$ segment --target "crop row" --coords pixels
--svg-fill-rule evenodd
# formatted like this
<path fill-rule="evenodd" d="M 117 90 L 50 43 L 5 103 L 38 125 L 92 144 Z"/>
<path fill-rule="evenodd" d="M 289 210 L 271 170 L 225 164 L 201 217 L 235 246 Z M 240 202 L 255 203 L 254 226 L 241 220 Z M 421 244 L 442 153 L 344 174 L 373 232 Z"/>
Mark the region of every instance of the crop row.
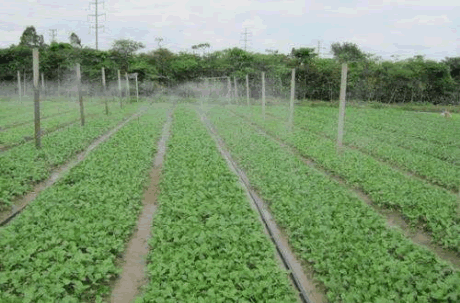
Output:
<path fill-rule="evenodd" d="M 83 128 L 79 125 L 72 125 L 60 131 L 52 133 L 42 138 L 42 148 L 39 150 L 36 149 L 33 142 L 29 142 L 17 147 L 11 149 L 0 154 L 0 209 L 11 204 L 13 198 L 30 190 L 34 184 L 47 178 L 53 168 L 66 162 L 71 157 L 77 153 L 85 149 L 92 141 L 117 124 L 124 118 L 138 110 L 139 105 L 131 105 L 116 113 L 108 116 L 103 116 L 99 119 L 91 119 Z"/>
<path fill-rule="evenodd" d="M 210 112 L 211 119 L 225 141 L 233 156 L 245 170 L 251 183 L 268 203 L 276 221 L 285 228 L 290 243 L 300 258 L 314 270 L 314 277 L 323 283 L 327 290 L 327 296 L 331 302 L 458 302 L 460 298 L 460 275 L 444 262 L 439 260 L 434 254 L 414 244 L 403 236 L 401 232 L 396 229 L 386 227 L 385 221 L 371 208 L 346 188 L 304 164 L 298 157 L 290 153 L 274 141 L 258 133 L 241 119 L 232 116 L 219 108 L 213 108 Z"/>
<path fill-rule="evenodd" d="M 0 146 L 10 146 L 22 143 L 26 141 L 27 137 L 34 137 L 34 126 L 33 122 L 31 122 L 20 126 L 8 129 L 4 131 L 0 132 Z M 74 111 L 65 113 L 60 115 L 53 116 L 47 119 L 41 119 L 41 127 L 42 133 L 47 133 L 57 129 L 62 126 L 70 123 L 79 121 L 80 117 L 80 111 L 76 109 Z M 85 108 L 85 116 L 87 117 L 86 121 L 90 119 L 95 115 L 102 115 L 104 112 L 104 108 L 99 105 Z"/>
<path fill-rule="evenodd" d="M 350 132 L 376 139 L 380 141 L 407 149 L 413 152 L 429 155 L 450 163 L 460 164 L 460 150 L 458 142 L 459 136 L 457 130 L 460 126 L 460 123 L 453 120 L 447 120 L 437 115 L 434 118 L 437 123 L 430 123 L 433 117 L 425 114 L 407 113 L 408 117 L 400 117 L 400 111 L 393 111 L 370 109 L 358 109 L 351 107 L 346 110 L 346 136 Z M 318 130 L 324 131 L 333 135 L 337 128 L 337 109 L 331 108 L 326 108 L 298 107 L 296 110 L 296 116 L 307 117 L 314 119 L 321 123 Z M 426 133 L 434 133 L 438 136 L 429 140 L 426 137 Z M 413 135 L 416 132 L 421 132 L 420 136 Z M 414 129 L 408 132 L 407 129 Z M 276 113 L 276 111 L 271 111 L 271 113 Z"/>
<path fill-rule="evenodd" d="M 33 100 L 29 100 L 21 102 L 6 102 L 0 103 L 1 116 L 0 117 L 0 128 L 3 128 L 26 122 L 33 121 L 34 117 L 34 105 Z M 78 111 L 79 107 L 78 103 L 74 101 L 58 102 L 60 101 L 40 101 L 40 111 L 42 117 L 46 117 L 54 115 L 71 111 Z M 88 106 L 93 105 L 92 101 Z"/>
<path fill-rule="evenodd" d="M 275 259 L 275 249 L 263 231 L 262 225 L 251 208 L 243 191 L 238 184 L 236 176 L 232 173 L 219 153 L 213 141 L 193 109 L 180 105 L 176 111 L 163 170 L 159 200 L 159 208 L 155 216 L 152 230 L 153 235 L 149 243 L 151 250 L 148 257 L 148 270 L 150 281 L 141 302 L 296 302 L 296 298 L 287 278 L 287 273 L 281 270 Z"/>
<path fill-rule="evenodd" d="M 342 177 L 351 185 L 356 186 L 368 194 L 372 200 L 380 206 L 398 210 L 410 221 L 415 224 L 421 224 L 432 233 L 434 240 L 444 246 L 460 252 L 460 217 L 458 213 L 458 203 L 457 196 L 445 190 L 399 172 L 367 155 L 353 149 L 346 149 L 338 156 L 335 141 L 295 126 L 291 133 L 283 120 L 266 118 L 265 122 L 260 115 L 254 113 L 252 117 L 253 121 L 273 135 L 283 140 L 296 148 L 302 155 L 312 158 L 324 168 Z"/>
<path fill-rule="evenodd" d="M 0 302 L 101 302 L 101 297 L 108 294 L 110 290 L 108 283 L 121 271 L 116 260 L 124 250 L 126 242 L 136 225 L 138 215 L 141 210 L 143 189 L 148 178 L 148 173 L 166 115 L 166 109 L 161 107 L 152 109 L 141 117 L 128 123 L 111 138 L 96 149 L 82 162 L 54 185 L 40 194 L 35 201 L 7 226 L 0 230 Z"/>
<path fill-rule="evenodd" d="M 409 111 L 405 111 L 397 109 L 360 109 L 349 107 L 347 112 L 352 120 L 357 119 L 370 127 L 387 131 L 403 134 L 409 138 L 417 138 L 441 145 L 455 145 L 459 146 L 457 130 L 460 126 L 460 119 L 454 117 L 450 119 L 446 119 L 440 116 L 439 113 L 420 113 Z M 330 108 L 323 111 L 330 111 L 334 112 L 336 109 Z M 306 106 L 301 108 L 308 110 Z"/>
<path fill-rule="evenodd" d="M 430 153 L 424 153 L 419 151 L 428 149 L 427 145 L 435 145 L 422 140 L 415 143 L 410 143 L 416 139 L 404 138 L 396 139 L 396 134 L 387 133 L 382 135 L 380 131 L 365 126 L 347 122 L 345 131 L 344 142 L 348 146 L 357 148 L 363 152 L 403 169 L 421 176 L 433 183 L 451 190 L 457 191 L 460 187 L 460 167 L 430 155 Z M 295 125 L 309 131 L 324 135 L 330 139 L 335 140 L 337 137 L 337 117 L 324 117 L 317 109 L 313 109 L 307 112 L 300 110 L 296 113 L 295 120 Z M 456 147 L 454 152 L 449 155 L 453 159 L 456 152 L 458 155 L 458 160 L 460 165 L 460 148 Z M 244 112 L 244 109 L 238 108 L 238 112 Z M 278 112 L 277 117 L 284 118 Z M 443 149 L 438 144 L 437 150 Z M 400 147 L 405 144 L 406 148 Z"/>

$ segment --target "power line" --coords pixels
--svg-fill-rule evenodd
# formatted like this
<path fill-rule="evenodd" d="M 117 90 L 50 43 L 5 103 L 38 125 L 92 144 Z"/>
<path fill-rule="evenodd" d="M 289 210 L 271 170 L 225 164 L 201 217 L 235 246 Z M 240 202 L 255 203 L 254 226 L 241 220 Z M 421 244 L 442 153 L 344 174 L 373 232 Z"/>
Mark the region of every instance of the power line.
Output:
<path fill-rule="evenodd" d="M 49 30 L 51 38 L 51 42 L 56 42 L 55 38 L 56 38 L 57 33 L 57 29 L 51 29 Z"/>
<path fill-rule="evenodd" d="M 251 43 L 252 34 L 250 31 L 249 33 L 246 27 L 243 33 L 241 33 L 242 37 L 241 39 L 240 37 L 240 43 L 243 42 L 244 42 L 244 49 L 246 52 L 248 45 L 248 43 Z"/>
<path fill-rule="evenodd" d="M 92 27 L 93 28 L 95 29 L 96 45 L 96 50 L 98 50 L 98 32 L 100 28 L 104 28 L 105 31 L 105 29 L 104 25 L 99 25 L 99 18 L 100 16 L 104 16 L 105 18 L 106 14 L 105 13 L 99 14 L 98 15 L 99 5 L 102 4 L 104 8 L 104 2 L 99 0 L 95 0 L 94 2 L 90 2 L 90 8 L 91 10 L 91 5 L 94 5 L 95 10 L 95 14 L 90 14 L 88 15 L 88 19 L 91 19 L 89 18 L 94 17 L 94 23 L 96 24 L 91 24 L 90 27 L 90 31 Z M 87 21 L 93 22 L 93 20 L 89 20 Z"/>

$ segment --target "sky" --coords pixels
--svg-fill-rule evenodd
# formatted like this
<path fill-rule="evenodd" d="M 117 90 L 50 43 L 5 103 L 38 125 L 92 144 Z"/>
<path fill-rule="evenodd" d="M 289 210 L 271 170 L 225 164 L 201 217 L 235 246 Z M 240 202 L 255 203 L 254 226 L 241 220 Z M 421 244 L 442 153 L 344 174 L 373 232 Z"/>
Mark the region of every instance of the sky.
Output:
<path fill-rule="evenodd" d="M 458 0 L 371 0 L 367 1 L 347 0 L 226 0 L 176 0 L 172 1 L 156 0 L 106 0 L 104 4 L 99 4 L 100 23 L 106 28 L 99 30 L 99 49 L 108 50 L 116 39 L 131 39 L 143 43 L 146 47 L 142 52 L 150 51 L 162 46 L 174 52 L 191 51 L 191 45 L 209 42 L 212 51 L 235 47 L 244 48 L 244 30 L 248 32 L 246 47 L 249 51 L 264 53 L 268 50 L 277 50 L 281 53 L 289 53 L 293 47 L 319 47 L 321 57 L 331 57 L 330 44 L 337 42 L 351 42 L 357 44 L 361 50 L 379 56 L 384 60 L 401 60 L 422 54 L 428 59 L 441 60 L 447 57 L 460 56 L 460 8 Z M 68 42 L 70 33 L 75 32 L 81 39 L 84 46 L 95 47 L 95 32 L 89 29 L 94 20 L 89 15 L 95 13 L 95 1 L 47 0 L 7 0 L 9 8 L 0 10 L 0 49 L 18 43 L 21 35 L 27 26 L 34 25 L 38 33 L 44 35 L 46 44 L 51 40 L 50 29 L 57 29 L 56 41 Z M 158 43 L 157 38 L 163 38 L 162 43 Z"/>

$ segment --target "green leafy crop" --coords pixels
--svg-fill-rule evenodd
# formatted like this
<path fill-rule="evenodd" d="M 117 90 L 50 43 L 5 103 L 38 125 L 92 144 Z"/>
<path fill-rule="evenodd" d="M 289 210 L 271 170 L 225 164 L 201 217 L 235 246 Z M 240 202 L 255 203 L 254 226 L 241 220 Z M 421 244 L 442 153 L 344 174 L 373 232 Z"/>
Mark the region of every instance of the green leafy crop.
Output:
<path fill-rule="evenodd" d="M 143 190 L 156 148 L 156 143 L 159 137 L 169 106 L 159 105 L 151 109 L 139 119 L 131 121 L 112 137 L 98 147 L 84 160 L 53 186 L 44 191 L 9 225 L 0 230 L 0 302 L 84 302 L 98 300 L 109 292 L 108 282 L 118 275 L 120 269 L 116 265 L 117 258 L 121 256 L 128 238 L 135 227 L 140 210 Z"/>
<path fill-rule="evenodd" d="M 258 133 L 241 119 L 230 115 L 220 108 L 213 108 L 210 112 L 211 119 L 225 141 L 233 156 L 245 170 L 251 183 L 268 203 L 276 221 L 285 228 L 291 244 L 299 256 L 314 269 L 314 277 L 326 287 L 328 299 L 332 302 L 457 302 L 460 298 L 460 274 L 429 251 L 415 245 L 396 229 L 388 228 L 382 217 L 345 187 L 307 166 L 297 157 L 274 141 Z M 320 159 L 322 164 L 329 167 L 341 163 L 333 157 L 334 146 L 319 139 L 312 140 L 305 132 L 296 131 L 292 137 L 283 136 L 310 154 L 314 153 L 315 159 Z M 346 169 L 351 175 L 353 166 L 367 167 L 369 160 L 365 160 L 360 163 L 352 159 L 353 154 L 344 154 L 343 163 L 348 163 Z M 281 126 L 267 119 L 265 126 L 273 132 L 281 133 Z M 381 189 L 389 196 L 390 191 L 384 191 L 390 181 L 383 179 Z M 258 116 L 252 117 L 263 126 L 263 120 Z"/>
<path fill-rule="evenodd" d="M 33 142 L 29 142 L 0 154 L 0 210 L 8 207 L 11 203 L 12 199 L 27 192 L 32 189 L 34 184 L 45 179 L 49 176 L 52 169 L 68 161 L 70 157 L 83 150 L 91 144 L 91 142 L 116 125 L 124 118 L 132 114 L 138 109 L 138 105 L 127 106 L 118 112 L 108 116 L 103 116 L 96 119 L 90 119 L 83 128 L 78 123 L 58 132 L 56 132 L 42 138 L 42 149 L 36 150 Z"/>
<path fill-rule="evenodd" d="M 233 174 L 219 153 L 214 142 L 193 110 L 181 104 L 174 115 L 175 119 L 163 169 L 158 211 L 154 218 L 153 237 L 149 242 L 151 249 L 148 259 L 148 270 L 150 281 L 143 296 L 138 302 L 265 302 L 296 302 L 296 298 L 287 278 L 287 274 L 281 270 L 275 259 L 275 249 L 263 231 L 262 226 Z"/>

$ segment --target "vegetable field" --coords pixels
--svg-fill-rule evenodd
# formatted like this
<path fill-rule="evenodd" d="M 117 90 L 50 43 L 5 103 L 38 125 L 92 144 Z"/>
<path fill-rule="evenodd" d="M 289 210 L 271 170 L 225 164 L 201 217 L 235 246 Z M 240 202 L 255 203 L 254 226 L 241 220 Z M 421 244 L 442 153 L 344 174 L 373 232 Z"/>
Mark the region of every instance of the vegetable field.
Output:
<path fill-rule="evenodd" d="M 296 106 L 293 127 L 288 126 L 288 107 L 267 105 L 264 117 L 260 107 L 253 106 L 184 104 L 176 103 L 132 103 L 105 114 L 103 104 L 94 104 L 87 107 L 88 120 L 86 126 L 79 126 L 75 104 L 57 103 L 44 106 L 42 128 L 49 131 L 42 139 L 42 147 L 39 151 L 25 137 L 34 129 L 26 107 L 0 103 L 0 143 L 7 147 L 0 154 L 0 212 L 10 212 L 16 202 L 102 136 L 119 125 L 119 129 L 86 154 L 85 158 L 62 174 L 56 182 L 45 189 L 7 224 L 0 226 L 0 302 L 118 302 L 110 297 L 115 283 L 125 272 L 126 252 L 143 210 L 143 199 L 159 141 L 166 130 L 169 135 L 155 200 L 156 208 L 150 223 L 150 238 L 144 240 L 150 251 L 138 262 L 144 262 L 145 284 L 137 292 L 135 302 L 460 302 L 460 133 L 460 119 L 455 115 L 449 120 L 438 115 L 386 109 L 347 108 L 343 151 L 338 153 L 335 145 L 338 109 L 328 107 Z M 305 284 L 288 271 L 275 237 L 261 218 L 260 211 L 251 207 L 251 196 L 222 156 L 209 128 L 199 113 L 205 115 L 240 171 L 244 171 L 252 189 L 263 201 L 293 252 L 308 280 L 321 295 L 310 293 L 308 301 L 300 295 Z M 406 234 L 416 231 L 424 235 L 430 243 L 422 243 Z M 388 216 L 390 211 L 406 223 L 400 226 L 391 223 Z M 172 118 L 171 128 L 164 128 L 166 121 Z"/>

